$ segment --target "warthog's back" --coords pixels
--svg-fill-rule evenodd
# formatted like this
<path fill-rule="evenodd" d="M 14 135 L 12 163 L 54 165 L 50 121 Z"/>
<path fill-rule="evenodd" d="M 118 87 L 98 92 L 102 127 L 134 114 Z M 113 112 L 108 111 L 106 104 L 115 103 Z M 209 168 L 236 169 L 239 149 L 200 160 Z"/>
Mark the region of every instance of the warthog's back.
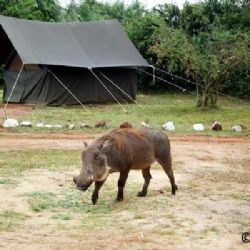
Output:
<path fill-rule="evenodd" d="M 170 155 L 170 148 L 169 141 L 166 135 L 159 130 L 151 129 L 135 129 L 129 128 L 127 129 L 119 129 L 113 130 L 109 132 L 97 140 L 98 144 L 109 145 L 106 148 L 105 153 L 107 157 L 108 165 L 112 168 L 119 170 L 124 168 L 139 169 L 146 168 L 156 160 L 163 155 Z"/>

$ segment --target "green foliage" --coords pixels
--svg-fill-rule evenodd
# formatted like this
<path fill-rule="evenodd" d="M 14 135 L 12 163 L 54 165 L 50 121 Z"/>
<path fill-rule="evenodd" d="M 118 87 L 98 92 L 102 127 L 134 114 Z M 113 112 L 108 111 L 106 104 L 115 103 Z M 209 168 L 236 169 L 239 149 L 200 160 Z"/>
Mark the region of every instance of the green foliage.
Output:
<path fill-rule="evenodd" d="M 192 4 L 186 3 L 182 11 L 181 20 L 181 25 L 188 35 L 193 36 L 198 34 L 201 32 L 208 32 L 209 30 L 209 20 L 207 15 L 205 15 L 203 5 L 201 4 Z"/>
<path fill-rule="evenodd" d="M 56 0 L 24 0 L 20 1 L 16 0 L 0 0 L 0 14 L 3 15 L 16 17 L 26 19 L 34 20 L 53 21 L 59 21 L 61 8 L 59 4 Z"/>
<path fill-rule="evenodd" d="M 89 0 L 81 1 L 78 5 L 75 0 L 71 0 L 70 4 L 67 7 L 63 16 L 63 20 L 74 21 L 88 21 L 97 20 L 116 19 L 122 22 L 125 20 L 133 20 L 131 19 L 144 15 L 145 11 L 143 7 L 139 1 L 135 1 L 130 5 L 128 7 L 120 0 L 115 1 L 113 4 L 105 3 L 101 3 L 95 0 Z"/>

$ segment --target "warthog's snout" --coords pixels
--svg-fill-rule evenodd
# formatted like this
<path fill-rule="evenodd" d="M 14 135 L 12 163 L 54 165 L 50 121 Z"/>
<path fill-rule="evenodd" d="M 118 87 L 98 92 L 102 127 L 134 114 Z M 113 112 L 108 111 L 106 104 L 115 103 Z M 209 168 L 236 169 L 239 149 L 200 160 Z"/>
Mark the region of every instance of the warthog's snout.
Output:
<path fill-rule="evenodd" d="M 77 187 L 79 190 L 86 191 L 93 182 L 91 179 L 86 185 L 86 183 L 84 184 L 79 183 L 78 178 L 78 176 L 74 176 L 73 178 L 73 182 L 77 185 Z"/>

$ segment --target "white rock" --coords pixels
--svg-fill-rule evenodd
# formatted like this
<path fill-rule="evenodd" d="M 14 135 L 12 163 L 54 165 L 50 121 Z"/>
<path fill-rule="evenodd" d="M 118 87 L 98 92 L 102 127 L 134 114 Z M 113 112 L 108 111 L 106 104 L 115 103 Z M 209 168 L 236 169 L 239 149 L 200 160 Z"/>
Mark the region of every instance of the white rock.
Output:
<path fill-rule="evenodd" d="M 170 131 L 175 131 L 175 127 L 173 121 L 170 121 L 164 124 L 163 125 L 162 127 L 167 130 Z"/>
<path fill-rule="evenodd" d="M 81 128 L 84 128 L 88 126 L 86 123 L 82 123 L 81 126 Z"/>
<path fill-rule="evenodd" d="M 85 123 L 82 123 L 81 126 L 81 128 L 91 128 L 91 126 Z"/>
<path fill-rule="evenodd" d="M 3 123 L 2 126 L 5 128 L 13 128 L 18 126 L 19 125 L 17 120 L 9 118 L 10 119 L 6 119 Z"/>
<path fill-rule="evenodd" d="M 45 126 L 43 127 L 48 128 L 52 128 L 54 127 L 50 124 L 45 124 Z"/>
<path fill-rule="evenodd" d="M 193 124 L 193 129 L 196 131 L 203 131 L 205 128 L 203 124 Z"/>
<path fill-rule="evenodd" d="M 149 125 L 146 123 L 142 121 L 141 124 L 142 127 L 149 128 Z"/>
<path fill-rule="evenodd" d="M 72 130 L 73 128 L 74 130 L 75 126 L 74 124 L 70 124 L 66 127 L 68 127 L 68 129 Z"/>
<path fill-rule="evenodd" d="M 21 126 L 27 127 L 31 127 L 32 126 L 31 122 L 27 121 L 22 121 Z"/>
<path fill-rule="evenodd" d="M 58 124 L 52 125 L 53 128 L 58 128 L 58 129 L 62 128 L 62 125 Z"/>
<path fill-rule="evenodd" d="M 241 126 L 237 125 L 236 125 L 232 127 L 232 131 L 238 132 L 242 132 L 242 130 Z"/>
<path fill-rule="evenodd" d="M 46 126 L 42 123 L 39 123 L 35 126 L 39 128 L 44 128 Z"/>

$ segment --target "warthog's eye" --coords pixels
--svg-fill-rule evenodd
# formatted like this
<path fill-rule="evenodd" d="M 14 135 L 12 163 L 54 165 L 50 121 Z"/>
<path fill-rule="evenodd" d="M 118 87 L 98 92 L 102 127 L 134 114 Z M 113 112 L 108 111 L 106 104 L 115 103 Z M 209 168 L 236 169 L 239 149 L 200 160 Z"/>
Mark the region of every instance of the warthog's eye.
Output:
<path fill-rule="evenodd" d="M 94 160 L 97 162 L 102 164 L 105 160 L 104 157 L 100 152 L 96 152 L 94 155 Z"/>
<path fill-rule="evenodd" d="M 100 154 L 101 153 L 98 152 L 94 153 L 94 160 L 97 160 Z"/>

